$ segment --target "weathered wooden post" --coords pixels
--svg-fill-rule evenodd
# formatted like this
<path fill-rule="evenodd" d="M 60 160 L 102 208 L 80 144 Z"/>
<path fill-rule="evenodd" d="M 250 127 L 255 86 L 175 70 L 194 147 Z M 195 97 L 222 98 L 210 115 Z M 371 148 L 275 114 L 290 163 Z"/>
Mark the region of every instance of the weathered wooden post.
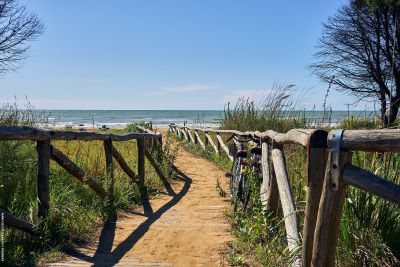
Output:
<path fill-rule="evenodd" d="M 197 144 L 199 143 L 197 130 L 194 130 L 194 137 L 193 135 L 194 140 L 194 144 L 198 145 Z"/>
<path fill-rule="evenodd" d="M 221 150 L 223 149 L 226 154 L 231 161 L 233 162 L 234 158 L 230 153 L 228 146 L 226 146 L 221 136 L 220 137 L 220 133 L 217 132 L 216 136 L 218 141 L 219 146 L 218 147 L 218 151 L 220 152 L 219 156 L 221 156 Z"/>
<path fill-rule="evenodd" d="M 157 155 L 160 166 L 163 162 L 163 145 L 162 136 L 161 136 L 156 140 L 158 141 L 157 148 Z"/>
<path fill-rule="evenodd" d="M 307 191 L 303 234 L 302 259 L 303 266 L 311 266 L 312 253 L 313 247 L 315 227 L 318 211 L 325 171 L 327 155 L 326 149 L 327 145 L 327 132 L 322 130 L 317 130 L 312 132 L 309 138 L 307 146 L 307 160 L 306 164 L 307 168 L 306 170 L 307 174 Z"/>
<path fill-rule="evenodd" d="M 220 154 L 220 153 L 217 146 L 214 143 L 211 137 L 208 132 L 205 132 L 205 136 L 207 140 L 207 143 L 211 144 L 216 154 L 217 153 L 219 156 Z"/>
<path fill-rule="evenodd" d="M 192 142 L 194 144 L 196 144 L 196 142 L 192 134 L 191 133 L 190 128 L 186 128 L 189 138 L 189 143 Z"/>
<path fill-rule="evenodd" d="M 93 190 L 101 197 L 103 198 L 107 197 L 107 193 L 95 179 L 86 176 L 85 172 L 58 149 L 52 146 L 51 147 L 51 159 L 58 163 L 58 164 L 62 167 L 70 174 L 81 182 L 86 184 Z M 123 157 L 119 155 L 121 158 Z"/>
<path fill-rule="evenodd" d="M 345 151 L 341 151 L 340 147 L 342 132 L 342 130 L 336 130 L 330 132 L 328 136 L 328 144 L 330 148 L 326 167 L 325 176 L 319 207 L 318 214 L 314 236 L 314 241 L 312 257 L 312 266 L 324 266 L 331 267 L 335 266 L 335 254 L 338 236 L 340 220 L 342 213 L 347 185 L 343 180 L 343 170 L 346 164 L 351 163 L 351 152 Z"/>
<path fill-rule="evenodd" d="M 206 146 L 205 145 L 201 139 L 200 134 L 199 136 L 198 130 L 195 129 L 195 136 L 196 144 L 200 144 L 201 147 L 205 150 L 206 150 Z"/>
<path fill-rule="evenodd" d="M 110 137 L 106 140 L 103 142 L 105 154 L 106 166 L 106 175 L 109 183 L 108 192 L 109 197 L 112 197 L 114 193 L 114 182 L 113 163 L 113 147 L 112 143 L 111 134 Z"/>
<path fill-rule="evenodd" d="M 181 129 L 185 140 L 189 142 L 190 142 L 189 138 L 186 132 L 186 128 L 183 128 Z"/>
<path fill-rule="evenodd" d="M 292 194 L 290 185 L 290 181 L 287 172 L 286 164 L 282 146 L 274 144 L 275 147 L 272 152 L 272 156 L 274 168 L 276 174 L 276 178 L 281 202 L 284 216 L 285 226 L 287 238 L 288 243 L 289 251 L 294 251 L 298 247 L 300 240 L 299 227 L 299 223 Z"/>
<path fill-rule="evenodd" d="M 50 156 L 50 149 L 51 145 L 50 142 L 50 138 L 46 139 L 48 140 L 37 141 L 37 151 L 38 155 L 37 168 L 37 190 L 39 203 L 38 210 L 38 217 L 42 219 L 46 218 L 49 208 L 49 178 Z"/>
<path fill-rule="evenodd" d="M 138 173 L 140 181 L 141 186 L 144 186 L 145 176 L 145 140 L 143 137 L 137 139 L 138 166 Z"/>
<path fill-rule="evenodd" d="M 206 150 L 208 146 L 209 145 L 209 141 L 207 135 L 207 131 L 204 131 L 204 146 Z"/>
<path fill-rule="evenodd" d="M 269 146 L 268 142 L 264 141 L 262 143 L 262 154 L 261 158 L 262 176 L 263 179 L 260 188 L 260 197 L 264 212 L 266 211 L 273 212 L 277 212 L 278 207 L 279 195 L 275 175 L 270 167 L 270 155 Z"/>
<path fill-rule="evenodd" d="M 220 135 L 221 134 L 217 132 L 216 134 L 217 140 L 217 147 L 218 155 L 221 156 L 222 152 L 222 147 L 219 141 L 219 138 L 221 138 Z"/>

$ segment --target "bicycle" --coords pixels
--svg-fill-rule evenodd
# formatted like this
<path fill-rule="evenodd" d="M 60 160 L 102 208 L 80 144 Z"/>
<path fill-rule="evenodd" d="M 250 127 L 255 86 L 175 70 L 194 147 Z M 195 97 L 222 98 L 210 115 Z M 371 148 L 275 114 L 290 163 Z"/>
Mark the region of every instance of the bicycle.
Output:
<path fill-rule="evenodd" d="M 260 168 L 261 153 L 260 140 L 250 136 L 245 137 L 241 136 L 242 139 L 240 139 L 233 134 L 227 141 L 233 139 L 240 143 L 240 147 L 236 153 L 234 161 L 231 168 L 230 179 L 230 184 L 231 200 L 234 212 L 236 212 L 239 201 L 243 202 L 242 203 L 243 210 L 245 213 L 249 201 L 251 192 L 250 188 L 249 165 L 254 175 L 259 175 L 261 169 Z M 248 153 L 243 144 L 252 141 L 256 142 L 256 146 L 250 149 L 251 157 L 249 163 L 247 160 Z"/>

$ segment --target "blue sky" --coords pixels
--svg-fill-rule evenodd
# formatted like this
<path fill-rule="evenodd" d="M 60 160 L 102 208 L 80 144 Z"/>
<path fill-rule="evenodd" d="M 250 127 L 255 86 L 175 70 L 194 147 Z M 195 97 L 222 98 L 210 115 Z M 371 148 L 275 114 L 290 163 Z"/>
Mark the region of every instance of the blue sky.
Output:
<path fill-rule="evenodd" d="M 269 91 L 275 80 L 296 85 L 300 89 L 308 88 L 308 93 L 302 104 L 308 109 L 321 108 L 327 86 L 311 75 L 306 66 L 312 62 L 316 44 L 322 29 L 322 22 L 335 12 L 343 1 L 272 1 L 176 0 L 154 1 L 120 0 L 116 1 L 86 0 L 55 1 L 51 0 L 25 0 L 26 5 L 41 18 L 46 28 L 45 34 L 32 44 L 29 57 L 17 72 L 8 74 L 0 79 L 2 86 L 2 101 L 12 100 L 16 96 L 22 100 L 26 95 L 37 108 L 66 109 L 222 109 L 227 101 L 233 101 L 241 95 L 257 98 Z M 331 93 L 327 101 L 335 109 L 344 109 L 352 99 L 339 93 Z M 364 109 L 363 104 L 355 108 Z"/>

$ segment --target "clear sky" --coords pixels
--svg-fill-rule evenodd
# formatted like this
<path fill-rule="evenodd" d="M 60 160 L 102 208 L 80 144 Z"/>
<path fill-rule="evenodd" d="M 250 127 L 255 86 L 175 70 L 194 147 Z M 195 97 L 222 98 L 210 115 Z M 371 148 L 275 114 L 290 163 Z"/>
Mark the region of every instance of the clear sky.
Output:
<path fill-rule="evenodd" d="M 55 1 L 51 0 L 23 0 L 29 8 L 41 18 L 46 28 L 45 34 L 32 44 L 29 57 L 17 72 L 8 74 L 0 79 L 2 90 L 0 101 L 12 100 L 16 96 L 22 100 L 26 95 L 37 108 L 61 109 L 222 109 L 227 101 L 233 101 L 240 95 L 256 97 L 270 89 L 275 81 L 294 84 L 300 89 L 309 88 L 309 92 L 303 103 L 306 109 L 321 108 L 327 86 L 311 75 L 307 67 L 313 60 L 313 54 L 325 20 L 336 11 L 343 1 L 335 0 L 282 1 L 194 0 L 120 0 L 116 1 L 84 0 Z M 331 93 L 327 101 L 335 109 L 346 109 L 345 104 L 353 100 L 339 93 Z M 357 109 L 363 109 L 364 105 L 358 105 Z"/>

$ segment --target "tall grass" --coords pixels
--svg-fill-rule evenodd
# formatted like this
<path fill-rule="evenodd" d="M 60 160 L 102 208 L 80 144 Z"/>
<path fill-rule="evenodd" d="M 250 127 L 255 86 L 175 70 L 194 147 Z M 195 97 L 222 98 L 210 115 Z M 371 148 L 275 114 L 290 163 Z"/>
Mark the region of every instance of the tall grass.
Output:
<path fill-rule="evenodd" d="M 56 259 L 62 250 L 73 246 L 77 242 L 89 242 L 94 233 L 106 218 L 120 210 L 127 209 L 140 202 L 140 190 L 123 172 L 116 163 L 114 168 L 115 186 L 115 194 L 112 200 L 102 200 L 88 187 L 78 181 L 55 163 L 51 161 L 50 170 L 50 208 L 48 218 L 44 221 L 39 221 L 37 217 L 37 189 L 36 181 L 37 165 L 37 155 L 34 142 L 26 141 L 0 141 L 0 207 L 10 213 L 34 224 L 41 232 L 39 238 L 33 238 L 24 232 L 11 228 L 6 227 L 5 236 L 5 264 L 14 265 L 33 265 L 44 260 L 49 261 Z M 53 141 L 52 144 L 63 152 L 86 172 L 88 176 L 93 177 L 97 180 L 107 189 L 107 181 L 105 171 L 105 158 L 103 144 L 99 141 Z M 36 126 L 42 122 L 39 113 L 30 108 L 21 108 L 16 104 L 6 104 L 0 111 L 0 125 L 27 125 Z M 136 170 L 136 140 L 124 142 L 118 142 L 114 144 L 132 168 Z M 146 163 L 146 180 L 147 192 L 156 193 L 163 188 L 163 184 L 150 165 Z M 173 163 L 174 157 L 172 149 L 163 153 L 166 162 Z M 165 177 L 171 177 L 172 173 L 169 169 L 165 169 Z M 131 126 L 128 130 L 132 130 L 135 126 Z"/>
<path fill-rule="evenodd" d="M 274 129 L 279 132 L 284 132 L 293 128 L 301 128 L 306 126 L 306 121 L 304 113 L 299 104 L 302 98 L 297 96 L 295 85 L 285 85 L 281 83 L 275 83 L 272 88 L 269 94 L 261 101 L 256 102 L 248 98 L 239 98 L 233 107 L 228 103 L 221 118 L 221 127 L 224 129 L 234 129 L 242 131 L 251 130 L 257 130 L 262 131 L 270 129 Z"/>

